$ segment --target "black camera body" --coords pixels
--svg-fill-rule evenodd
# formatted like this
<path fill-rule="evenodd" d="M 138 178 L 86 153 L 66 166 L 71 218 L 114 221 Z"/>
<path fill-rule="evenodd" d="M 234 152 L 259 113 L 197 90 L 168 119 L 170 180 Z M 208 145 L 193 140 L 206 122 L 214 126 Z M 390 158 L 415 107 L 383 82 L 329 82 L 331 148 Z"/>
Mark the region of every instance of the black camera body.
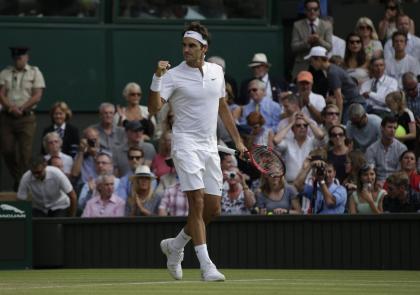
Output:
<path fill-rule="evenodd" d="M 234 179 L 236 176 L 236 172 L 235 171 L 231 171 L 228 173 L 228 177 L 231 179 Z"/>
<path fill-rule="evenodd" d="M 319 177 L 325 176 L 325 167 L 323 166 L 319 166 L 315 168 L 315 174 Z"/>
<path fill-rule="evenodd" d="M 96 145 L 96 140 L 88 139 L 87 138 L 87 142 L 88 146 L 93 147 L 97 146 Z"/>

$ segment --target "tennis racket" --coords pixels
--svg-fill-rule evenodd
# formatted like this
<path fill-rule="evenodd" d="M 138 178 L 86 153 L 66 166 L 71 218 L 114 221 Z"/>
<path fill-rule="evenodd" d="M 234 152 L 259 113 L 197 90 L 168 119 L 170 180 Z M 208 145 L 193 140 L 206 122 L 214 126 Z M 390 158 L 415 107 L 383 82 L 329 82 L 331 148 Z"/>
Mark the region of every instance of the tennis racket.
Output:
<path fill-rule="evenodd" d="M 269 147 L 261 145 L 255 145 L 251 150 L 246 152 L 246 156 L 248 161 L 260 172 L 265 175 L 279 175 L 283 176 L 286 172 L 286 168 L 280 154 L 276 151 Z M 239 151 L 219 145 L 218 146 L 219 151 L 234 155 L 240 155 Z"/>

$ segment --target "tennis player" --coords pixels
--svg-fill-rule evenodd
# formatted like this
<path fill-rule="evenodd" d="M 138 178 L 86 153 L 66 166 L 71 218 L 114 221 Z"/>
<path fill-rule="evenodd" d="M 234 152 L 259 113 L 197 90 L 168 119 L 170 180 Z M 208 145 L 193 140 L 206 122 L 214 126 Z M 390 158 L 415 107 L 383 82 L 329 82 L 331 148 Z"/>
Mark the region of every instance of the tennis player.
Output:
<path fill-rule="evenodd" d="M 173 127 L 172 150 L 172 156 L 182 189 L 186 193 L 189 204 L 189 212 L 186 225 L 175 238 L 162 240 L 160 245 L 163 252 L 167 257 L 167 268 L 172 277 L 177 280 L 182 279 L 182 270 L 181 263 L 183 259 L 185 246 L 191 238 L 200 264 L 202 279 L 206 281 L 225 281 L 225 276 L 219 272 L 209 256 L 206 243 L 206 226 L 212 218 L 220 214 L 220 207 L 222 184 L 222 175 L 217 147 L 216 131 L 218 114 L 232 137 L 239 152 L 243 153 L 247 150 L 243 144 L 225 100 L 225 85 L 223 69 L 218 65 L 203 61 L 210 42 L 209 34 L 206 27 L 197 22 L 192 22 L 183 33 L 182 41 L 184 61 L 174 68 L 169 70 L 170 66 L 169 61 L 159 60 L 149 91 L 148 106 L 150 114 L 156 114 L 165 102 L 170 102 L 175 116 Z"/>

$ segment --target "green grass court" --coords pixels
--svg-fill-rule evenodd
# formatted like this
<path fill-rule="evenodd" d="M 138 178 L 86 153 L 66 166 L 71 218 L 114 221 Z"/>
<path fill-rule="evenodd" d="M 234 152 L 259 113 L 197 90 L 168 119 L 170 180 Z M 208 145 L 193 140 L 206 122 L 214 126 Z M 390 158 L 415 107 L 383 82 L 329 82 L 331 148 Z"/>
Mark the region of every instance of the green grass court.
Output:
<path fill-rule="evenodd" d="M 420 294 L 420 271 L 361 271 L 339 270 L 250 270 L 228 269 L 222 270 L 227 278 L 227 282 L 205 283 L 200 281 L 198 269 L 184 269 L 184 281 L 172 281 L 165 269 L 57 269 L 55 270 L 44 270 L 0 271 L 0 294 L 119 294 L 197 294 L 201 295 L 210 294 L 221 294 L 225 295 L 236 294 L 246 295 L 251 294 L 332 294 Z"/>

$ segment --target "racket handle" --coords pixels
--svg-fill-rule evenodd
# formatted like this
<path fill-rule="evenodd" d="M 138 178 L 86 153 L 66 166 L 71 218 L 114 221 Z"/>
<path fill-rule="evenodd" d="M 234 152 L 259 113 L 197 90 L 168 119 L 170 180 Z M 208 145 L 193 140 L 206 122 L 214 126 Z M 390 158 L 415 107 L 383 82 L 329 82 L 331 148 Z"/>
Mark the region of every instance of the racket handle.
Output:
<path fill-rule="evenodd" d="M 233 155 L 239 155 L 239 152 L 236 150 L 220 145 L 217 146 L 218 150 L 218 151 Z"/>

